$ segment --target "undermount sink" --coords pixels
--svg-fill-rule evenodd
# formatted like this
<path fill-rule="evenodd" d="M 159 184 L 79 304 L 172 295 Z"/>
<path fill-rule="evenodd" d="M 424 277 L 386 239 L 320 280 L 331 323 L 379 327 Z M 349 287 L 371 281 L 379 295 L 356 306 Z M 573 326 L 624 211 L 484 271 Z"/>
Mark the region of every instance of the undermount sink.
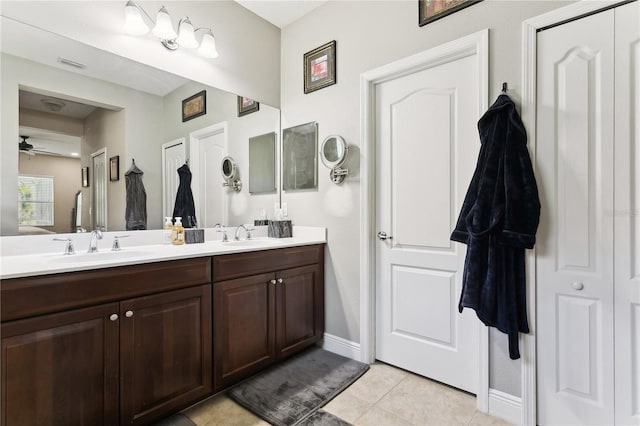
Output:
<path fill-rule="evenodd" d="M 275 246 L 279 244 L 279 241 L 271 239 L 252 239 L 248 240 L 243 240 L 222 242 L 222 246 L 251 247 L 256 247 Z"/>
<path fill-rule="evenodd" d="M 101 251 L 93 253 L 82 252 L 71 255 L 56 255 L 48 257 L 47 261 L 54 263 L 75 263 L 94 262 L 125 259 L 135 257 L 139 257 L 145 255 L 145 251 L 127 250 L 124 249 L 119 251 Z"/>

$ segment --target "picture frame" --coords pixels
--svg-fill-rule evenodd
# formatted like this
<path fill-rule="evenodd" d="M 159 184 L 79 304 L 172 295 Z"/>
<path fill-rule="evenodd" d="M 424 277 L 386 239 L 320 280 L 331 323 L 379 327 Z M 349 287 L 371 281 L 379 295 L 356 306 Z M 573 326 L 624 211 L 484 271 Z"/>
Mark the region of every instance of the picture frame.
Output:
<path fill-rule="evenodd" d="M 254 112 L 259 111 L 259 102 L 249 98 L 241 96 L 237 96 L 237 100 L 238 118 Z"/>
<path fill-rule="evenodd" d="M 81 170 L 81 181 L 82 187 L 89 187 L 89 167 L 83 167 Z"/>
<path fill-rule="evenodd" d="M 115 156 L 110 158 L 109 163 L 110 166 L 109 171 L 109 175 L 110 181 L 118 181 L 119 179 L 119 156 Z"/>
<path fill-rule="evenodd" d="M 419 25 L 420 27 L 466 8 L 482 1 L 483 0 L 418 0 L 419 18 Z"/>
<path fill-rule="evenodd" d="M 182 123 L 198 117 L 206 114 L 206 89 L 187 98 L 182 101 Z"/>
<path fill-rule="evenodd" d="M 304 81 L 304 93 L 307 94 L 320 89 L 333 85 L 337 83 L 336 66 L 336 56 L 337 50 L 336 41 L 334 40 L 323 45 L 304 54 L 303 59 Z"/>

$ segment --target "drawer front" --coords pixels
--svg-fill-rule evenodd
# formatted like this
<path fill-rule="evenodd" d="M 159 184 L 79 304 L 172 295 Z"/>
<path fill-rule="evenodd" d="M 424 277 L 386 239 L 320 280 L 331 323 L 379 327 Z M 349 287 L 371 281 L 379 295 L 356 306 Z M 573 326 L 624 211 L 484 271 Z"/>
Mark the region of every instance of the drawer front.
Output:
<path fill-rule="evenodd" d="M 252 252 L 214 256 L 213 261 L 213 280 L 214 282 L 242 277 L 312 264 L 323 263 L 324 244 L 317 245 L 293 247 Z"/>
<path fill-rule="evenodd" d="M 2 280 L 0 286 L 0 319 L 5 321 L 86 306 L 175 289 L 211 283 L 211 257 L 179 260 L 68 273 Z"/>

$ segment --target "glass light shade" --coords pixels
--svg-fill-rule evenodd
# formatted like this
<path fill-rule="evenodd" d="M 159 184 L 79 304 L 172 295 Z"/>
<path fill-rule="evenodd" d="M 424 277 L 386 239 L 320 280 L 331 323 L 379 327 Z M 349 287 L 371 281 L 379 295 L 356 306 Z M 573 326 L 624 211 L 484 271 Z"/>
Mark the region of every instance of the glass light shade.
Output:
<path fill-rule="evenodd" d="M 159 11 L 156 18 L 156 24 L 153 30 L 153 34 L 158 37 L 162 39 L 168 40 L 172 40 L 176 38 L 177 34 L 173 28 L 170 17 L 164 5 Z"/>
<path fill-rule="evenodd" d="M 217 58 L 219 55 L 217 51 L 216 46 L 215 38 L 212 32 L 209 31 L 203 35 L 202 40 L 198 52 L 201 56 L 208 58 Z"/>
<path fill-rule="evenodd" d="M 180 21 L 178 32 L 178 37 L 176 41 L 181 47 L 189 48 L 193 48 L 198 47 L 198 43 L 195 37 L 195 33 L 194 28 L 189 19 L 186 18 Z"/>
<path fill-rule="evenodd" d="M 139 8 L 130 0 L 125 7 L 125 20 L 124 31 L 129 34 L 134 35 L 143 35 L 149 32 L 149 27 L 144 21 Z"/>

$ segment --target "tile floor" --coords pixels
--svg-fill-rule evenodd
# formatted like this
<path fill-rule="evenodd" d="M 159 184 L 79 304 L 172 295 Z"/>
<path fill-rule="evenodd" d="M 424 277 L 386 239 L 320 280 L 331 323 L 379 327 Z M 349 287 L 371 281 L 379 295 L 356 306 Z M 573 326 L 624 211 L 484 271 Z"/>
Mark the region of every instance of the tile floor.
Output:
<path fill-rule="evenodd" d="M 382 363 L 375 363 L 362 377 L 326 405 L 323 409 L 357 426 L 446 425 L 508 425 L 504 421 L 477 411 L 475 397 L 441 384 Z M 269 424 L 260 419 L 231 400 L 223 394 L 212 398 L 183 412 L 198 426 L 268 426 Z"/>

